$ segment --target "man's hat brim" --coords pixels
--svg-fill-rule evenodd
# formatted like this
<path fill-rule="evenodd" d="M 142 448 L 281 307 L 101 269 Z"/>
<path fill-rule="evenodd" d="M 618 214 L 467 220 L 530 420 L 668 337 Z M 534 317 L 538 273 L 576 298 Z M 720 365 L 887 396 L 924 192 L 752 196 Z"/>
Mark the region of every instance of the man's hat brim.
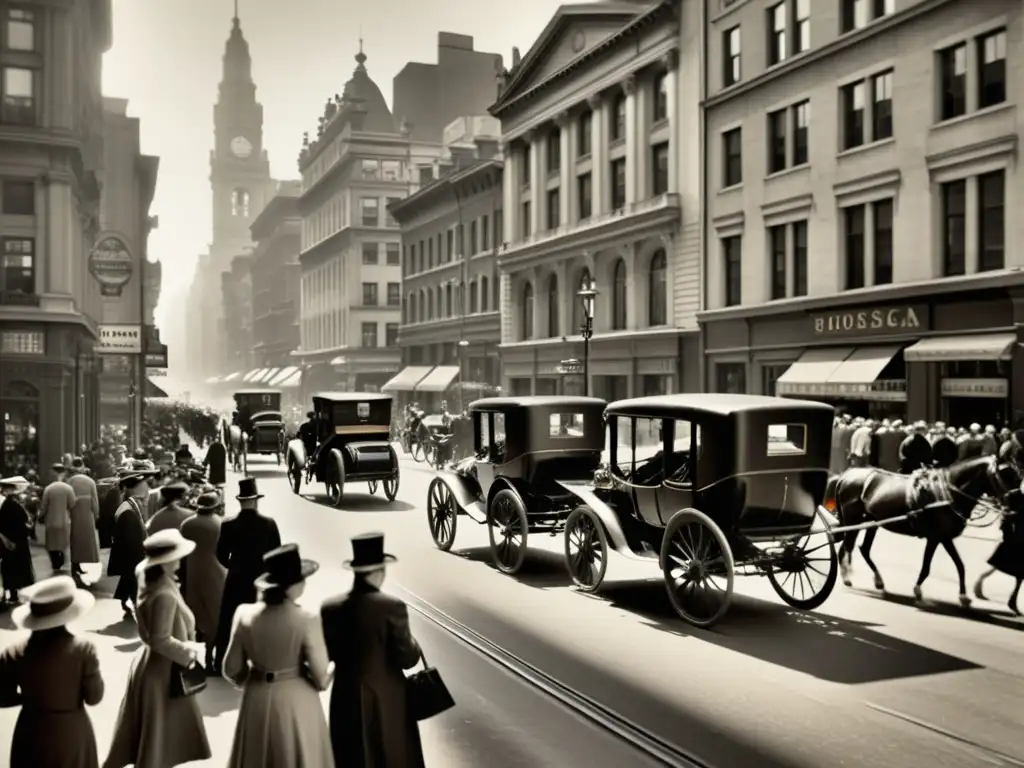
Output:
<path fill-rule="evenodd" d="M 382 562 L 363 564 L 355 564 L 353 560 L 347 560 L 342 563 L 343 567 L 356 573 L 376 571 L 398 561 L 397 557 L 390 554 L 384 553 Z"/>
<path fill-rule="evenodd" d="M 286 589 L 304 581 L 317 572 L 320 566 L 316 561 L 306 559 L 302 559 L 300 572 L 295 580 L 287 581 L 281 581 L 277 579 L 270 573 L 264 573 L 255 580 L 254 584 L 258 590 L 279 589 Z"/>

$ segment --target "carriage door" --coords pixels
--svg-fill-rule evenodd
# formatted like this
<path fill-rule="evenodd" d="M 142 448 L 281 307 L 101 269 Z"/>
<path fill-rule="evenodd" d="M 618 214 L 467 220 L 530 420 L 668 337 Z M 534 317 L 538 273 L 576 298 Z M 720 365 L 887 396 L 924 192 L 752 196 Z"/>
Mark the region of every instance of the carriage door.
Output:
<path fill-rule="evenodd" d="M 658 490 L 664 478 L 664 461 L 661 419 L 618 417 L 616 421 L 616 463 L 620 480 L 631 492 L 636 513 L 639 518 L 652 525 L 660 525 L 661 519 L 659 508 Z"/>
<path fill-rule="evenodd" d="M 665 525 L 679 509 L 695 507 L 695 487 L 697 467 L 701 451 L 700 429 L 698 423 L 685 420 L 665 420 L 666 443 L 666 464 L 665 481 L 658 490 L 659 506 Z"/>
<path fill-rule="evenodd" d="M 495 414 L 484 412 L 477 412 L 473 416 L 475 467 L 483 498 L 485 498 L 494 479 L 494 460 L 496 453 L 494 442 L 494 420 L 501 419 L 500 425 L 503 439 L 504 441 L 504 426 L 502 414 Z"/>

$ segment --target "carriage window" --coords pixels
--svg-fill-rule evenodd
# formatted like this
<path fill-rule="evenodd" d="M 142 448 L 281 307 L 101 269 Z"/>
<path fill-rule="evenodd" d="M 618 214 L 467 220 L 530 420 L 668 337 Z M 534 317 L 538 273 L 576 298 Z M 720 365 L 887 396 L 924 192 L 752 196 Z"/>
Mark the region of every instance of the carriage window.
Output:
<path fill-rule="evenodd" d="M 695 475 L 696 461 L 699 457 L 702 448 L 700 425 L 689 421 L 677 420 L 673 422 L 673 443 L 671 452 L 666 462 L 666 476 L 669 482 L 680 484 L 693 483 Z M 697 456 L 691 455 L 695 445 Z"/>
<path fill-rule="evenodd" d="M 555 438 L 578 437 L 584 436 L 584 415 L 581 413 L 552 413 L 549 418 L 549 436 Z"/>
<path fill-rule="evenodd" d="M 504 414 L 500 413 L 493 413 L 493 449 L 492 460 L 496 463 L 503 463 L 506 455 L 506 433 L 504 421 Z"/>
<path fill-rule="evenodd" d="M 477 413 L 476 417 L 479 423 L 479 440 L 477 448 L 477 456 L 485 459 L 489 451 L 491 442 L 490 435 L 490 413 Z"/>
<path fill-rule="evenodd" d="M 767 433 L 767 455 L 803 455 L 806 451 L 806 424 L 773 424 L 768 426 Z"/>
<path fill-rule="evenodd" d="M 617 417 L 616 424 L 615 468 L 620 476 L 635 485 L 659 485 L 664 477 L 664 461 L 661 419 Z"/>

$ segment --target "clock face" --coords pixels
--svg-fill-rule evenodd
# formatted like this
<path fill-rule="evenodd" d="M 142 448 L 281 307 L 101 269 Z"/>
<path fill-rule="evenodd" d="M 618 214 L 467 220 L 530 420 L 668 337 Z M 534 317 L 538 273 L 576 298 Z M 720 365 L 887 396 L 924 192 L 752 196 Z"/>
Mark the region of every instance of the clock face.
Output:
<path fill-rule="evenodd" d="M 239 158 L 246 158 L 252 153 L 252 144 L 243 136 L 238 136 L 233 139 L 230 144 L 231 151 Z"/>

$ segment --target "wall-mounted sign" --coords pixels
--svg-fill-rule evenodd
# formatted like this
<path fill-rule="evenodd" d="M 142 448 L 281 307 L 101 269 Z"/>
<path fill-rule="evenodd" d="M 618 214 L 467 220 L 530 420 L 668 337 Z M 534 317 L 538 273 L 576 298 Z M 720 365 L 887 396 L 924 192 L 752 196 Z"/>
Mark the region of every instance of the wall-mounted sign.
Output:
<path fill-rule="evenodd" d="M 858 400 L 880 402 L 907 402 L 906 380 L 880 380 L 870 384 L 814 383 L 780 382 L 776 383 L 776 392 L 777 396 L 832 398 L 842 400 Z"/>
<path fill-rule="evenodd" d="M 165 369 L 168 365 L 168 349 L 166 345 L 147 345 L 145 355 L 145 365 L 147 369 Z"/>
<path fill-rule="evenodd" d="M 583 373 L 583 365 L 579 360 L 573 359 L 569 359 L 561 362 L 558 368 L 558 373 L 562 375 L 578 375 Z"/>
<path fill-rule="evenodd" d="M 166 377 L 168 373 L 166 368 L 147 368 L 146 375 L 152 378 Z"/>
<path fill-rule="evenodd" d="M 946 378 L 941 380 L 941 397 L 959 397 L 1004 399 L 1009 396 L 1009 389 L 1008 380 L 995 378 L 960 379 L 956 378 Z"/>
<path fill-rule="evenodd" d="M 99 326 L 100 335 L 99 343 L 94 350 L 97 354 L 112 354 L 121 355 L 142 353 L 142 337 L 140 325 L 118 324 L 103 324 Z"/>
<path fill-rule="evenodd" d="M 130 281 L 133 271 L 133 260 L 124 237 L 117 233 L 102 233 L 89 254 L 88 265 L 89 271 L 101 286 L 101 295 L 111 297 L 121 297 L 123 287 Z"/>
<path fill-rule="evenodd" d="M 824 313 L 813 316 L 812 321 L 815 335 L 821 337 L 899 334 L 920 329 L 926 329 L 928 324 L 927 309 L 926 305 L 883 308 L 873 308 Z"/>

